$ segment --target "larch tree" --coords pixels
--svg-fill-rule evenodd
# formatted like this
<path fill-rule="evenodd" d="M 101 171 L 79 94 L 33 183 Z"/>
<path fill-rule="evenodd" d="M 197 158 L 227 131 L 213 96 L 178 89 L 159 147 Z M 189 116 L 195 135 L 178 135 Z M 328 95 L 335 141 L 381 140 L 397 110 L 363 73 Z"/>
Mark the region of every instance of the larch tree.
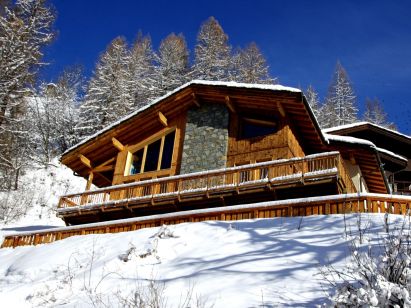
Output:
<path fill-rule="evenodd" d="M 155 66 L 156 56 L 153 50 L 150 36 L 144 36 L 140 31 L 131 49 L 129 63 L 129 71 L 130 75 L 129 90 L 133 99 L 134 108 L 139 108 L 149 103 L 150 101 L 159 96 L 160 88 L 158 85 L 159 76 Z"/>
<path fill-rule="evenodd" d="M 58 79 L 56 83 L 48 83 L 44 82 L 40 85 L 36 95 L 30 98 L 29 109 L 29 120 L 31 121 L 30 138 L 32 153 L 32 159 L 47 168 L 51 161 L 56 155 L 60 154 L 79 141 L 76 125 L 78 122 L 78 107 L 80 100 L 83 80 L 82 69 L 81 67 L 76 66 L 65 69 Z"/>
<path fill-rule="evenodd" d="M 133 107 L 132 105 L 133 99 L 130 92 L 130 84 L 131 80 L 130 76 L 129 63 L 130 56 L 125 39 L 120 36 L 111 42 L 104 53 L 101 55 L 87 89 L 83 103 L 80 108 L 80 120 L 78 128 L 84 136 L 92 134 L 117 120 L 131 111 Z"/>
<path fill-rule="evenodd" d="M 41 60 L 43 56 L 43 48 L 53 40 L 55 34 L 52 27 L 55 19 L 55 15 L 52 9 L 46 5 L 46 0 L 17 0 L 14 6 L 10 7 L 3 7 L 4 13 L 0 17 L 0 129 L 8 121 L 13 121 L 13 109 L 24 103 L 23 97 L 30 93 L 31 86 L 35 81 L 39 67 L 43 64 Z"/>
<path fill-rule="evenodd" d="M 321 111 L 321 106 L 318 94 L 315 90 L 311 85 L 309 85 L 305 93 L 305 98 L 306 96 L 307 101 L 311 108 L 319 123 L 323 121 L 322 116 L 323 118 L 323 114 Z"/>
<path fill-rule="evenodd" d="M 325 118 L 321 125 L 325 128 L 353 123 L 358 121 L 357 112 L 358 114 L 358 109 L 356 105 L 356 96 L 351 82 L 346 71 L 338 60 L 335 70 L 327 95 L 324 108 L 325 114 Z"/>
<path fill-rule="evenodd" d="M 165 38 L 165 39 L 161 41 L 158 52 L 158 68 L 159 86 L 163 92 L 162 94 L 174 89 L 188 81 L 189 63 L 189 53 L 185 39 L 182 34 L 176 35 L 172 33 Z"/>
<path fill-rule="evenodd" d="M 18 0 L 16 1 L 2 1 L 0 12 L 0 146 L 0 189 L 17 189 L 20 171 L 31 162 L 29 157 L 28 134 L 29 128 L 27 118 L 27 97 L 33 93 L 32 87 L 36 80 L 39 68 L 45 64 L 42 60 L 44 47 L 52 41 L 55 35 L 53 25 L 55 18 L 54 11 L 47 5 L 46 0 Z"/>
<path fill-rule="evenodd" d="M 269 66 L 268 66 L 265 58 L 262 54 L 256 43 L 252 42 L 244 49 L 240 49 L 234 57 L 234 72 L 232 77 L 235 81 L 247 83 L 274 84 L 278 82 L 276 78 L 271 78 L 269 72 Z"/>
<path fill-rule="evenodd" d="M 231 51 L 231 47 L 228 42 L 228 36 L 219 23 L 214 17 L 211 17 L 201 25 L 197 38 L 197 43 L 195 47 L 195 62 L 193 68 L 193 76 L 197 79 L 212 80 L 227 81 L 231 79 L 231 75 L 230 70 L 232 70 L 233 63 Z"/>
<path fill-rule="evenodd" d="M 363 117 L 364 121 L 366 121 L 381 126 L 393 129 L 395 126 L 394 124 L 388 121 L 387 117 L 387 113 L 384 111 L 382 106 L 378 98 L 370 99 L 371 98 L 366 98 L 365 105 L 365 111 Z"/>

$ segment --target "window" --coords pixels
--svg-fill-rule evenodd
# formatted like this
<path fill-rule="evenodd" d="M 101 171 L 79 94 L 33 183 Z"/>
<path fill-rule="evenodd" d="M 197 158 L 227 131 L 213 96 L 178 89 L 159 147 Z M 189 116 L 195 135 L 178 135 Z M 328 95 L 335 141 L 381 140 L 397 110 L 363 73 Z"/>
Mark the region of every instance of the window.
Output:
<path fill-rule="evenodd" d="M 146 172 L 162 170 L 171 168 L 171 164 L 172 160 L 175 136 L 175 130 L 154 141 L 135 151 L 132 155 L 129 170 L 127 170 L 129 175 L 133 175 Z"/>
<path fill-rule="evenodd" d="M 248 139 L 252 138 L 265 136 L 277 132 L 277 122 L 271 119 L 266 119 L 244 118 L 240 118 L 239 135 L 239 139 Z"/>

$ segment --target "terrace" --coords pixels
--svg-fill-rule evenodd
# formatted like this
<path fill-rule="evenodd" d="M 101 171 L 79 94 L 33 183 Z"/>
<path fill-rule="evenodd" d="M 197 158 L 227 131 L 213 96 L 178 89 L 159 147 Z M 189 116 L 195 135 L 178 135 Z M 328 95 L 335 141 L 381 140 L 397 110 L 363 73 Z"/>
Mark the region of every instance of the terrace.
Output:
<path fill-rule="evenodd" d="M 59 202 L 57 211 L 59 216 L 69 224 L 76 224 L 114 219 L 149 215 L 219 206 L 240 204 L 249 196 L 262 196 L 258 201 L 263 201 L 279 199 L 279 192 L 289 191 L 286 198 L 301 197 L 295 192 L 309 186 L 318 185 L 327 185 L 328 191 L 316 192 L 317 195 L 345 193 L 354 193 L 356 189 L 345 169 L 342 158 L 338 152 L 328 152 L 303 157 L 270 161 L 227 168 L 161 178 L 118 185 L 62 196 Z"/>

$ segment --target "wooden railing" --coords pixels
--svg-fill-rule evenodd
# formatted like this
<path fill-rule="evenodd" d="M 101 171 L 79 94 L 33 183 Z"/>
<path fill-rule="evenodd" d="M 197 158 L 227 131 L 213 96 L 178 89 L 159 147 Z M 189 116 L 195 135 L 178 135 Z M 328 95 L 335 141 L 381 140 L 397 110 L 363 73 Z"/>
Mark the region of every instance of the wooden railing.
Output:
<path fill-rule="evenodd" d="M 13 247 L 27 245 L 34 245 L 48 243 L 78 235 L 125 232 L 167 224 L 169 225 L 187 222 L 195 222 L 217 220 L 227 221 L 232 220 L 294 216 L 321 215 L 366 212 L 375 213 L 410 214 L 411 204 L 411 196 L 405 196 L 374 194 L 356 194 L 346 194 L 296 199 L 282 200 L 251 204 L 196 210 L 133 218 L 114 221 L 43 230 L 13 234 L 6 236 L 1 247 Z"/>
<path fill-rule="evenodd" d="M 62 196 L 58 206 L 59 213 L 74 207 L 89 208 L 104 205 L 122 205 L 120 201 L 125 200 L 129 202 L 146 202 L 151 200 L 162 201 L 175 198 L 185 198 L 200 195 L 216 195 L 230 191 L 243 191 L 260 187 L 281 185 L 298 182 L 298 183 L 311 182 L 319 179 L 340 177 L 344 186 L 344 192 L 357 192 L 344 167 L 343 162 L 338 152 L 329 152 L 304 157 L 272 161 L 221 169 L 155 179 L 114 186 Z"/>

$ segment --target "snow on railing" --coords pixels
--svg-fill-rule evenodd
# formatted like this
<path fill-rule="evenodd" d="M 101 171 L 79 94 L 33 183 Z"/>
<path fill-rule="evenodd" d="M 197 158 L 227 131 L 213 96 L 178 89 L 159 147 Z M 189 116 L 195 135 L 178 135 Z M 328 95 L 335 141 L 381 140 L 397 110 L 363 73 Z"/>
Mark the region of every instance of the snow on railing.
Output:
<path fill-rule="evenodd" d="M 60 211 L 66 208 L 80 207 L 84 209 L 98 206 L 117 205 L 119 201 L 134 202 L 155 199 L 180 198 L 185 196 L 217 194 L 220 192 L 245 190 L 249 188 L 264 187 L 268 185 L 279 185 L 298 181 L 303 183 L 306 179 L 311 181 L 317 178 L 334 177 L 341 175 L 348 192 L 355 192 L 355 189 L 345 170 L 338 152 L 329 152 L 310 155 L 305 157 L 277 160 L 220 169 L 167 177 L 119 185 L 62 196 L 58 207 Z"/>

